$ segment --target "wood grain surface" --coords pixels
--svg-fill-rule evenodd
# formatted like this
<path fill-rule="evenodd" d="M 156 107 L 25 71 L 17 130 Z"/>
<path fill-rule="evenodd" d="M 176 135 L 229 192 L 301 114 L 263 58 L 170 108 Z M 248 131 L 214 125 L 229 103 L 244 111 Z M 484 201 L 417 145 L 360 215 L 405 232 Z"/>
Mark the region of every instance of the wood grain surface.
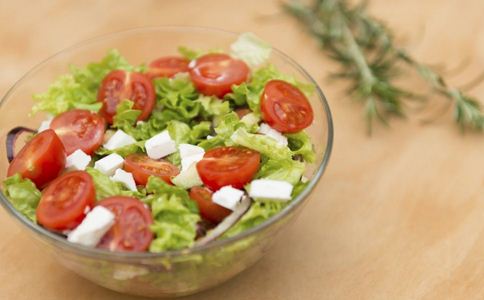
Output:
<path fill-rule="evenodd" d="M 0 0 L 0 95 L 4 93 L 24 73 L 35 64 L 63 48 L 84 39 L 110 32 L 141 26 L 168 25 L 202 25 L 237 31 L 252 31 L 293 57 L 317 79 L 327 96 L 334 115 L 335 129 L 335 145 L 329 167 L 301 216 L 283 235 L 269 254 L 253 267 L 225 284 L 187 299 L 484 299 L 484 135 L 469 133 L 464 135 L 450 122 L 451 112 L 428 125 L 422 125 L 420 121 L 431 116 L 444 104 L 443 100 L 435 99 L 425 113 L 414 114 L 406 120 L 393 120 L 391 129 L 378 127 L 371 139 L 365 133 L 361 107 L 342 93 L 344 85 L 326 81 L 325 76 L 336 67 L 326 59 L 312 39 L 304 33 L 295 21 L 280 11 L 278 1 L 245 0 L 241 1 L 206 0 L 148 1 L 52 1 Z M 451 83 L 460 86 L 484 69 L 484 2 L 480 0 L 372 0 L 369 10 L 395 28 L 400 42 L 423 61 L 438 65 L 444 63 L 451 69 L 467 61 L 467 67 L 458 74 L 451 74 Z M 58 265 L 54 258 L 43 252 L 23 229 L 0 209 L 0 299 L 134 299 L 96 286 Z M 408 76 L 404 82 L 421 88 L 414 76 Z M 484 100 L 484 85 L 471 91 Z"/>

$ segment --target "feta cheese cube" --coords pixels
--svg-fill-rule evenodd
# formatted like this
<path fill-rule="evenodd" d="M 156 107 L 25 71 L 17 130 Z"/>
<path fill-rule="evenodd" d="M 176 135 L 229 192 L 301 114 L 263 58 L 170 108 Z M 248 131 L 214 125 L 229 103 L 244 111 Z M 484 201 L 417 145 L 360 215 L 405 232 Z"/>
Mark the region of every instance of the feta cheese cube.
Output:
<path fill-rule="evenodd" d="M 66 169 L 71 170 L 85 170 L 86 168 L 89 164 L 91 160 L 91 156 L 90 156 L 85 153 L 80 149 L 78 149 L 68 156 L 67 155 L 66 162 Z"/>
<path fill-rule="evenodd" d="M 53 119 L 52 115 L 51 117 L 50 115 L 46 120 L 42 121 L 37 131 L 39 132 L 37 133 L 39 133 L 46 130 L 50 128 L 50 125 Z"/>
<path fill-rule="evenodd" d="M 123 166 L 124 160 L 121 156 L 115 153 L 113 153 L 95 162 L 94 167 L 94 168 L 98 170 L 104 174 L 110 176 L 114 174 L 115 170 L 120 168 Z"/>
<path fill-rule="evenodd" d="M 107 231 L 111 228 L 115 221 L 115 215 L 108 209 L 102 206 L 96 206 L 92 211 L 88 213 L 84 219 L 81 224 L 68 234 L 67 240 L 70 242 L 79 244 L 90 247 L 95 247 L 99 242 Z"/>
<path fill-rule="evenodd" d="M 122 130 L 117 130 L 111 137 L 103 146 L 108 150 L 112 150 L 126 146 L 136 143 L 136 140 L 131 136 L 127 134 Z"/>
<path fill-rule="evenodd" d="M 285 181 L 266 179 L 258 179 L 252 181 L 250 187 L 249 196 L 252 198 L 260 198 L 276 200 L 290 200 L 293 188 L 292 184 Z"/>
<path fill-rule="evenodd" d="M 114 181 L 123 183 L 126 187 L 132 191 L 137 191 L 136 183 L 135 182 L 132 173 L 128 172 L 125 171 L 121 169 L 117 169 L 114 175 L 110 178 Z"/>
<path fill-rule="evenodd" d="M 231 186 L 224 186 L 213 194 L 212 197 L 213 202 L 228 209 L 233 210 L 234 210 L 237 205 L 240 201 L 241 197 L 245 194 L 242 190 L 236 189 Z"/>
<path fill-rule="evenodd" d="M 262 123 L 259 128 L 258 133 L 265 135 L 272 138 L 272 139 L 276 140 L 279 145 L 286 146 L 288 145 L 288 141 L 287 138 L 278 131 L 272 128 L 267 124 L 266 123 Z"/>
<path fill-rule="evenodd" d="M 153 159 L 159 159 L 173 153 L 177 151 L 176 142 L 170 137 L 169 132 L 166 130 L 158 134 L 147 140 L 145 144 L 146 151 L 148 156 Z"/>
<path fill-rule="evenodd" d="M 205 152 L 203 148 L 201 147 L 189 144 L 180 144 L 178 147 L 180 152 L 180 156 L 182 159 L 190 156 L 200 154 L 204 154 Z"/>
<path fill-rule="evenodd" d="M 192 164 L 202 160 L 205 153 L 204 149 L 200 147 L 194 145 L 188 144 L 180 144 L 179 147 L 180 154 L 181 160 L 182 171 L 187 170 Z"/>

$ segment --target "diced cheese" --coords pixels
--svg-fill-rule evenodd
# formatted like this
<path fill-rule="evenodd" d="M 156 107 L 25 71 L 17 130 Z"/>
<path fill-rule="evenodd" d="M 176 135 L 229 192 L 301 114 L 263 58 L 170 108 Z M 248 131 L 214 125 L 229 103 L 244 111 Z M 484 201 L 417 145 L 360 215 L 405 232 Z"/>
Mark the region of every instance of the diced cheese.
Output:
<path fill-rule="evenodd" d="M 91 160 L 91 156 L 90 156 L 85 153 L 80 149 L 78 149 L 68 156 L 67 155 L 66 162 L 66 169 L 71 170 L 85 170 L 86 168 L 89 164 Z"/>
<path fill-rule="evenodd" d="M 153 159 L 159 159 L 173 153 L 177 151 L 176 142 L 170 137 L 169 132 L 166 130 L 158 134 L 147 140 L 145 144 L 145 148 L 148 156 Z"/>
<path fill-rule="evenodd" d="M 80 225 L 76 227 L 73 231 L 68 234 L 67 240 L 70 242 L 79 244 L 90 247 L 95 247 L 99 242 L 107 231 L 111 228 L 115 221 L 115 215 L 108 209 L 102 206 L 96 206 L 92 211 L 88 213 Z"/>
<path fill-rule="evenodd" d="M 37 133 L 39 133 L 46 130 L 50 128 L 50 125 L 53 119 L 52 115 L 51 117 L 50 115 L 46 120 L 42 121 L 37 131 L 39 132 Z"/>
<path fill-rule="evenodd" d="M 179 147 L 181 161 L 182 171 L 187 170 L 192 164 L 202 160 L 205 153 L 204 149 L 200 147 L 194 145 L 188 144 L 180 144 Z"/>
<path fill-rule="evenodd" d="M 252 198 L 260 198 L 276 200 L 290 200 L 293 188 L 292 184 L 285 181 L 266 179 L 259 179 L 251 181 L 249 195 Z"/>
<path fill-rule="evenodd" d="M 136 140 L 131 136 L 127 134 L 123 131 L 118 129 L 104 145 L 104 147 L 108 150 L 112 150 L 126 146 L 136 143 Z"/>
<path fill-rule="evenodd" d="M 192 155 L 203 154 L 205 153 L 204 149 L 201 147 L 189 144 L 180 144 L 179 146 L 180 156 L 182 159 Z"/>
<path fill-rule="evenodd" d="M 286 146 L 288 145 L 288 141 L 287 138 L 278 131 L 272 128 L 267 124 L 266 123 L 262 123 L 259 128 L 258 133 L 268 136 L 277 141 L 279 145 Z"/>
<path fill-rule="evenodd" d="M 233 210 L 234 210 L 244 193 L 242 190 L 236 189 L 231 186 L 224 186 L 213 194 L 212 197 L 213 202 L 228 209 Z"/>
<path fill-rule="evenodd" d="M 132 191 L 137 191 L 136 183 L 135 182 L 132 173 L 128 172 L 125 171 L 121 169 L 117 169 L 114 175 L 110 178 L 114 181 L 123 183 L 126 187 Z"/>
<path fill-rule="evenodd" d="M 115 170 L 120 168 L 123 166 L 124 160 L 121 156 L 115 153 L 113 153 L 95 162 L 94 167 L 94 168 L 98 170 L 104 174 L 110 176 L 114 174 Z"/>

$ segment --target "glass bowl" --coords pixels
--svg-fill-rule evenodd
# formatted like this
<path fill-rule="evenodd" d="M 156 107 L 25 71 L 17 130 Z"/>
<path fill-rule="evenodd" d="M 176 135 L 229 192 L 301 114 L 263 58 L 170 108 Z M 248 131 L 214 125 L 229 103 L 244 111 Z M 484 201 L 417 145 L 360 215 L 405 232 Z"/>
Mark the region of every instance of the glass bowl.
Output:
<path fill-rule="evenodd" d="M 307 130 L 313 141 L 317 158 L 315 163 L 309 166 L 305 176 L 310 179 L 307 188 L 280 213 L 263 223 L 234 237 L 215 241 L 207 245 L 183 250 L 158 253 L 113 253 L 69 243 L 63 238 L 32 223 L 14 209 L 3 193 L 0 193 L 0 202 L 7 212 L 66 267 L 97 284 L 116 291 L 129 294 L 154 297 L 171 297 L 191 294 L 217 285 L 229 279 L 253 264 L 267 252 L 277 234 L 298 214 L 325 170 L 332 149 L 333 131 L 330 110 L 322 92 L 308 73 L 292 59 L 275 48 L 270 61 L 282 71 L 293 75 L 299 80 L 312 83 L 316 86 L 316 93 L 309 99 L 314 111 L 314 123 Z M 12 128 L 20 125 L 36 129 L 46 115 L 38 114 L 33 116 L 29 115 L 32 104 L 31 97 L 33 93 L 42 92 L 60 75 L 68 72 L 68 68 L 71 64 L 82 66 L 90 62 L 100 60 L 111 48 L 117 48 L 129 62 L 136 65 L 164 55 L 175 54 L 179 46 L 185 46 L 196 49 L 209 49 L 218 48 L 228 50 L 230 45 L 237 37 L 236 33 L 215 29 L 192 27 L 156 27 L 135 29 L 107 35 L 80 43 L 56 54 L 35 67 L 25 75 L 9 90 L 0 103 L 0 143 L 4 145 L 7 132 Z M 2 145 L 0 152 L 0 180 L 5 179 L 8 163 L 5 149 Z"/>

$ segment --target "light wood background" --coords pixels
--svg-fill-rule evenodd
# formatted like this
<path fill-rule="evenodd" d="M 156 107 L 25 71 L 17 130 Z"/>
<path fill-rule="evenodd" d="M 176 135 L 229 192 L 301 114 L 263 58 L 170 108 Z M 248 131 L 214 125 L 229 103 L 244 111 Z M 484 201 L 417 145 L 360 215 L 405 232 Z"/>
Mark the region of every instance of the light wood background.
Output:
<path fill-rule="evenodd" d="M 333 112 L 336 132 L 334 150 L 328 169 L 298 221 L 283 235 L 270 253 L 256 265 L 229 282 L 219 287 L 186 299 L 484 299 L 484 134 L 462 134 L 450 123 L 450 114 L 425 127 L 420 122 L 443 104 L 441 100 L 435 100 L 435 106 L 427 113 L 392 122 L 391 130 L 379 127 L 371 138 L 365 134 L 361 108 L 342 92 L 343 86 L 323 79 L 335 66 L 325 59 L 314 41 L 304 33 L 294 20 L 280 12 L 278 1 L 246 0 L 242 1 L 202 0 L 152 1 L 14 1 L 0 0 L 0 95 L 27 70 L 45 58 L 63 48 L 84 39 L 110 32 L 146 25 L 204 25 L 238 31 L 253 31 L 294 58 L 316 78 L 327 95 Z M 450 78 L 454 85 L 463 84 L 484 69 L 484 2 L 480 0 L 371 0 L 371 12 L 385 20 L 397 30 L 399 39 L 416 56 L 432 64 L 444 63 L 453 68 L 468 60 L 469 64 L 464 71 Z M 133 299 L 99 287 L 64 269 L 33 243 L 28 234 L 0 209 L 0 299 Z M 473 90 L 474 94 L 484 100 L 484 85 Z M 419 87 L 412 75 L 406 81 Z"/>

